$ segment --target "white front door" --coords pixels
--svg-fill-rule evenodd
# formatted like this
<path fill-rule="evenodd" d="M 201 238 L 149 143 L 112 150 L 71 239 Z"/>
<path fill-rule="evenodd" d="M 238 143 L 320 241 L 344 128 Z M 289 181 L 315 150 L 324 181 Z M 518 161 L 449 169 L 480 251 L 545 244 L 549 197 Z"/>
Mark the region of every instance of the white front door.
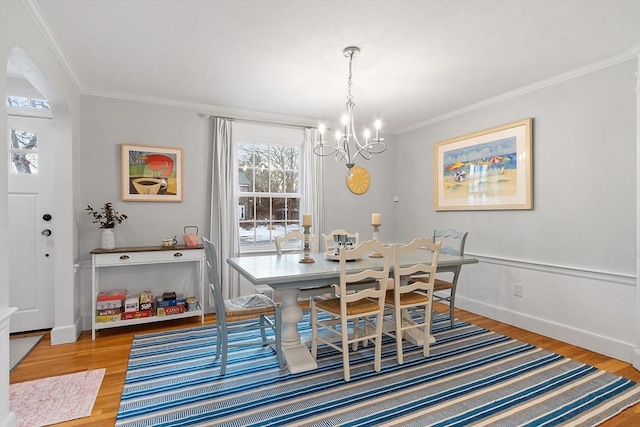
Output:
<path fill-rule="evenodd" d="M 19 308 L 12 317 L 10 327 L 10 333 L 52 328 L 54 324 L 54 268 L 55 214 L 53 210 L 54 190 L 54 179 L 53 120 L 49 119 L 7 116 L 9 147 L 2 147 L 9 150 L 8 204 L 9 208 L 9 266 L 9 306 Z"/>

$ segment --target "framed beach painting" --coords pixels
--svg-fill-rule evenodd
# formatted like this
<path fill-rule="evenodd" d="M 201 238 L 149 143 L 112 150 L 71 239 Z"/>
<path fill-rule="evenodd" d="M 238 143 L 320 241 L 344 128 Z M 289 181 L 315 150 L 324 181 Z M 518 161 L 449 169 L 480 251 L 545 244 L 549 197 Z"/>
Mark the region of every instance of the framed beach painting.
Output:
<path fill-rule="evenodd" d="M 435 149 L 434 205 L 436 211 L 455 210 L 487 210 L 532 209 L 532 118 L 521 120 L 437 143 Z"/>
<path fill-rule="evenodd" d="M 180 149 L 139 145 L 121 144 L 121 189 L 123 201 L 168 202 L 182 202 L 183 196 L 182 167 L 182 150 Z"/>

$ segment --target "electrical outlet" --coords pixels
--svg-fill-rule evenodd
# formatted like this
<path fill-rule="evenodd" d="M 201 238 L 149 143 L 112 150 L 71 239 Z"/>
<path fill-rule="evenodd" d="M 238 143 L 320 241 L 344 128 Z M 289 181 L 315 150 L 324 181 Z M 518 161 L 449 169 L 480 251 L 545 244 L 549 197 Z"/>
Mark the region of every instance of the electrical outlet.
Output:
<path fill-rule="evenodd" d="M 518 283 L 514 283 L 514 296 L 521 297 L 522 297 L 522 290 L 523 292 L 522 284 Z"/>

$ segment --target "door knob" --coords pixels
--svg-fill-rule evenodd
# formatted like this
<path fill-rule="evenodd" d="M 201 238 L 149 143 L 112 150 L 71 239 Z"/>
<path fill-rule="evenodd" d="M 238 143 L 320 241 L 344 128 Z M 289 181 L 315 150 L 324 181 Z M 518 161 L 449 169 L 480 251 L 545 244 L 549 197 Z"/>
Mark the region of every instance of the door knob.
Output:
<path fill-rule="evenodd" d="M 45 229 L 43 230 L 42 230 L 41 234 L 45 236 L 50 236 L 52 233 L 50 229 Z"/>

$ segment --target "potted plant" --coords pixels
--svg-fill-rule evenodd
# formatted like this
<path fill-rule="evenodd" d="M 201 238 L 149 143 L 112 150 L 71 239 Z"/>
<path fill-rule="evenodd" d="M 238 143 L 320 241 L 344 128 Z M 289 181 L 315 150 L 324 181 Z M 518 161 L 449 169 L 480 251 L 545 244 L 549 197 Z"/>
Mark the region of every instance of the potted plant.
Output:
<path fill-rule="evenodd" d="M 109 250 L 115 248 L 115 238 L 113 230 L 115 227 L 123 222 L 128 218 L 126 214 L 121 214 L 114 209 L 111 202 L 107 202 L 99 211 L 94 210 L 89 204 L 86 209 L 89 215 L 93 217 L 93 223 L 98 224 L 103 231 L 102 234 L 102 248 Z"/>

